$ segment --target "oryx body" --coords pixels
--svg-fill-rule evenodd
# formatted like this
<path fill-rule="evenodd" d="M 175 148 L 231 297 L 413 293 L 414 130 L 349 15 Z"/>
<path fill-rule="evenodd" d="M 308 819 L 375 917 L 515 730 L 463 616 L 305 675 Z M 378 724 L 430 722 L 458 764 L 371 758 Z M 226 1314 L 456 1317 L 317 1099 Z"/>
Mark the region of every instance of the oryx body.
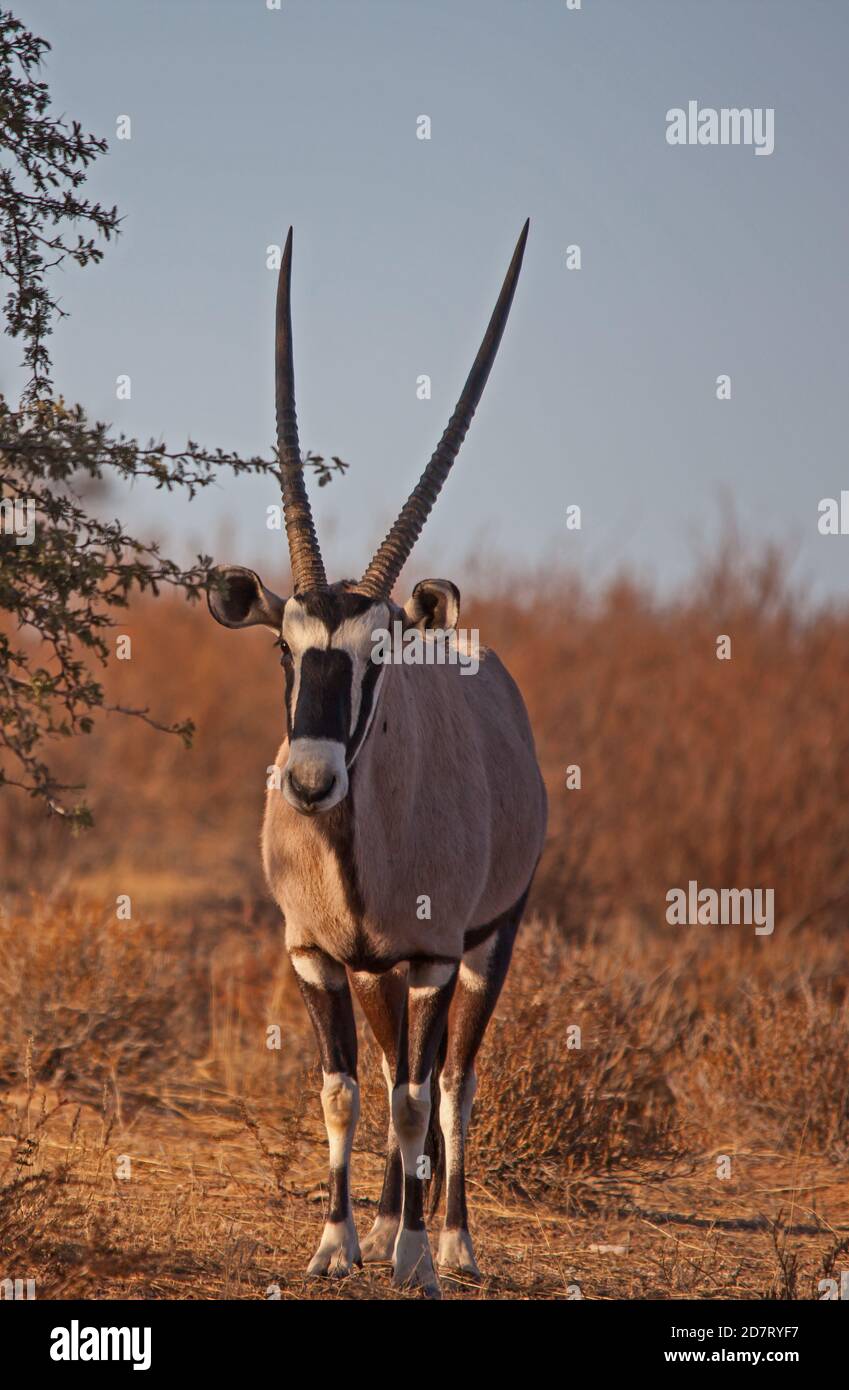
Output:
<path fill-rule="evenodd" d="M 273 788 L 267 794 L 262 853 L 269 885 L 285 916 L 287 949 L 294 951 L 321 949 L 351 969 L 385 969 L 400 961 L 429 957 L 460 961 L 467 935 L 495 920 L 522 896 L 542 848 L 544 798 L 527 717 L 516 686 L 495 653 L 484 652 L 476 675 L 467 677 L 458 666 L 387 666 L 379 693 L 373 726 L 350 771 L 348 796 L 322 816 L 304 816 Z M 275 759 L 282 771 L 288 764 L 291 747 L 287 738 Z"/>
<path fill-rule="evenodd" d="M 480 352 L 443 441 L 360 583 L 327 584 L 306 499 L 295 423 L 289 294 L 291 232 L 281 272 L 277 326 L 277 401 L 281 480 L 295 587 L 290 599 L 277 598 L 250 570 L 227 568 L 209 598 L 213 615 L 230 627 L 264 623 L 280 637 L 285 678 L 286 737 L 276 757 L 280 783 L 268 792 L 262 844 L 266 877 L 285 918 L 286 945 L 315 1028 L 324 1076 L 322 1100 L 330 1145 L 330 1211 L 310 1272 L 346 1274 L 361 1257 L 348 1191 L 349 1161 L 359 1106 L 352 985 L 383 1051 L 392 1114 L 385 1179 L 377 1219 L 361 1250 L 364 1259 L 393 1260 L 395 1282 L 438 1290 L 423 1220 L 424 1154 L 436 1074 L 447 1171 L 446 1216 L 439 1248 L 439 1267 L 477 1274 L 466 1216 L 463 1150 L 475 1087 L 474 1059 L 507 972 L 514 938 L 546 832 L 546 800 L 525 708 L 515 684 L 495 654 L 483 650 L 473 673 L 460 662 L 375 660 L 377 634 L 418 629 L 424 644 L 440 642 L 457 627 L 460 594 L 448 580 L 422 580 L 403 609 L 392 602 L 391 589 L 456 454 L 492 364 L 511 303 L 527 231 L 525 227 Z"/>

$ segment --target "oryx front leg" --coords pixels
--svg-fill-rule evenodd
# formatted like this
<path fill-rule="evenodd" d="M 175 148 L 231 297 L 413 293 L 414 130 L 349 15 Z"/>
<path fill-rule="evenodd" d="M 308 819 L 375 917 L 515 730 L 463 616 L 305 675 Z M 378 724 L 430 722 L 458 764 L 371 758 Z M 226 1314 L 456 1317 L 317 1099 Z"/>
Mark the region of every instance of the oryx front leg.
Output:
<path fill-rule="evenodd" d="M 403 1176 L 401 1154 L 391 1115 L 391 1104 L 397 1068 L 399 1044 L 403 1022 L 406 1016 L 407 983 L 406 972 L 397 968 L 382 974 L 355 971 L 351 976 L 351 984 L 383 1053 L 382 1069 L 388 1092 L 390 1110 L 384 1179 L 375 1222 L 360 1246 L 365 1264 L 392 1261 L 402 1210 Z"/>
<path fill-rule="evenodd" d="M 392 1102 L 393 1123 L 401 1151 L 404 1177 L 402 1220 L 395 1247 L 393 1281 L 398 1286 L 422 1287 L 429 1296 L 439 1296 L 439 1285 L 434 1268 L 424 1220 L 424 1181 L 428 1175 L 425 1147 L 431 1108 L 431 1075 L 446 1025 L 449 1007 L 457 976 L 457 964 L 434 961 L 410 964 L 406 1038 L 402 1038 Z"/>
<path fill-rule="evenodd" d="M 300 989 L 314 1027 L 323 1071 L 321 1099 L 328 1139 L 330 1164 L 328 1214 L 319 1246 L 307 1269 L 309 1277 L 328 1275 L 339 1277 L 349 1274 L 354 1266 L 362 1263 L 359 1244 L 350 1204 L 349 1183 L 350 1158 L 360 1105 L 357 1077 L 357 1036 L 352 1004 L 345 968 L 319 950 L 290 952 Z"/>

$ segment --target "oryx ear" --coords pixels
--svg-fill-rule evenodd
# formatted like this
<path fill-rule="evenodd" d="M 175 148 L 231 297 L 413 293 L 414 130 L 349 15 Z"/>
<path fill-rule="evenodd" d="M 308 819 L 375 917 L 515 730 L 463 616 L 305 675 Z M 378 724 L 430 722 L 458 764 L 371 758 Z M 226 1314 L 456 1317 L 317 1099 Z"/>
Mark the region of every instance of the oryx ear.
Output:
<path fill-rule="evenodd" d="M 460 593 L 456 585 L 445 579 L 431 578 L 418 582 L 404 607 L 404 611 L 410 623 L 422 630 L 435 629 L 447 631 L 455 628 L 459 619 Z"/>
<path fill-rule="evenodd" d="M 229 628 L 239 628 L 262 624 L 279 633 L 281 627 L 285 601 L 264 586 L 258 575 L 250 569 L 237 566 L 217 566 L 210 572 L 210 583 L 207 592 L 209 610 L 216 621 Z"/>

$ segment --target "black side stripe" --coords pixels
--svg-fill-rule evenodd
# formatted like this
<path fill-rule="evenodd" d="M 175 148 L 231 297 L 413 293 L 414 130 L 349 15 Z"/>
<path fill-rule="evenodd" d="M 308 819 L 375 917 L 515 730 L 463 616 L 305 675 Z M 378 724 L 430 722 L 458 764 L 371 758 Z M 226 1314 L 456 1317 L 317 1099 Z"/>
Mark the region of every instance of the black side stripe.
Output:
<path fill-rule="evenodd" d="M 350 765 L 353 761 L 364 738 L 371 715 L 377 681 L 382 670 L 382 664 L 370 661 L 362 681 L 361 700 L 356 726 L 348 745 L 346 762 Z"/>
<path fill-rule="evenodd" d="M 285 691 L 284 696 L 286 716 L 287 738 L 291 745 L 293 721 L 291 704 L 295 670 L 291 656 L 284 660 L 283 666 L 285 678 Z"/>

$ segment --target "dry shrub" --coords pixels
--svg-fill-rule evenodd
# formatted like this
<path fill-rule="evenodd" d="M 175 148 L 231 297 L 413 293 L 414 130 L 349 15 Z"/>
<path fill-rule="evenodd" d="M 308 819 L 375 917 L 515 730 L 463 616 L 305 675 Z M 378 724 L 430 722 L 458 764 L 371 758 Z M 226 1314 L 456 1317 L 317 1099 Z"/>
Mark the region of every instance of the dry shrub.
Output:
<path fill-rule="evenodd" d="M 189 921 L 121 920 L 104 904 L 65 906 L 34 901 L 28 915 L 0 915 L 0 1085 L 53 1084 L 68 1095 L 99 1106 L 104 1098 L 126 1118 L 139 1103 L 155 1104 L 165 1082 L 203 1078 L 229 1097 L 279 1087 L 288 1074 L 279 1052 L 267 1048 L 267 1027 L 277 1023 L 283 1034 L 284 1063 L 301 1055 L 304 1020 L 296 1004 L 276 922 L 271 926 L 265 917 L 211 921 L 206 930 Z"/>
<path fill-rule="evenodd" d="M 183 1053 L 188 1031 L 180 1015 L 187 999 L 181 963 L 175 962 L 164 928 L 121 921 L 103 907 L 69 909 L 36 903 L 30 915 L 0 917 L 0 1073 L 7 1085 L 29 1080 L 56 1083 L 96 1101 L 105 1087 L 118 1094 L 125 1081 L 137 1087 L 155 1083 Z"/>
<path fill-rule="evenodd" d="M 676 1045 L 677 1014 L 658 985 L 625 978 L 602 981 L 594 977 L 588 953 L 567 954 L 559 934 L 537 922 L 524 926 L 504 995 L 480 1056 L 478 1100 L 471 1132 L 470 1165 L 475 1174 L 526 1195 L 554 1195 L 568 1177 L 642 1157 L 663 1157 L 674 1151 L 677 1122 L 675 1101 L 665 1078 L 667 1060 Z M 580 1047 L 567 1045 L 576 1027 L 580 1028 Z"/>
<path fill-rule="evenodd" d="M 849 1014 L 845 1003 L 836 1007 L 826 995 L 813 995 L 807 987 L 788 996 L 777 991 L 741 997 L 734 1013 L 723 1010 L 711 1021 L 699 1067 L 706 1108 L 702 1118 L 747 1132 L 772 1135 L 777 1146 L 824 1153 L 843 1163 L 849 1156 Z"/>
<path fill-rule="evenodd" d="M 480 1054 L 478 1095 L 470 1145 L 470 1170 L 485 1181 L 556 1202 L 570 1178 L 654 1158 L 756 1144 L 774 1152 L 817 1154 L 845 1162 L 849 1140 L 849 972 L 840 939 L 824 940 L 814 927 L 762 940 L 740 928 L 672 929 L 650 936 L 625 924 L 611 927 L 579 945 L 567 945 L 557 929 L 531 921 L 520 932 L 511 974 Z M 581 1049 L 567 1048 L 568 1029 L 581 1026 Z"/>
<path fill-rule="evenodd" d="M 111 1265 L 130 1268 L 140 1257 L 114 1247 L 111 1233 L 96 1212 L 96 1188 L 106 1161 L 111 1125 L 102 1123 L 98 1140 L 93 1143 L 81 1133 L 81 1110 L 62 1100 L 47 1102 L 43 1091 L 37 1101 L 32 1080 L 19 1101 L 0 1100 L 0 1132 L 9 1147 L 0 1159 L 0 1252 L 3 1262 L 0 1278 L 35 1282 L 36 1298 L 81 1298 L 94 1296 L 97 1272 Z"/>

